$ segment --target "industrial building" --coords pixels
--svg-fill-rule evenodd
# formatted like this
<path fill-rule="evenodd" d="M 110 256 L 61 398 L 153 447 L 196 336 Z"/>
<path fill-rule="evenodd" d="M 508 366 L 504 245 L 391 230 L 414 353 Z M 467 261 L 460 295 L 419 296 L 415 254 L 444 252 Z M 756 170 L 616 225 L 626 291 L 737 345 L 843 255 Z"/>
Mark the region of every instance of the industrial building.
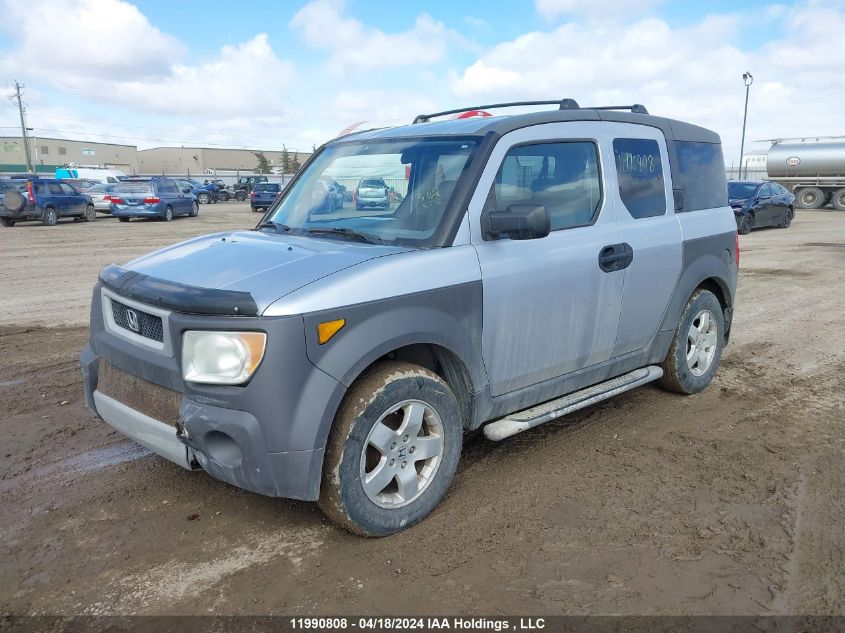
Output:
<path fill-rule="evenodd" d="M 28 139 L 31 159 L 36 172 L 52 173 L 58 168 L 69 164 L 82 165 L 97 165 L 120 170 L 128 174 L 135 173 L 137 164 L 137 146 L 129 145 L 30 136 Z M 26 156 L 22 136 L 13 137 L 3 136 L 0 140 L 0 172 L 21 172 L 27 169 Z"/>
<path fill-rule="evenodd" d="M 256 171 L 258 164 L 257 153 L 263 153 L 274 172 L 278 172 L 283 166 L 282 151 L 270 151 L 255 149 L 240 149 L 193 147 L 158 147 L 137 151 L 137 173 L 142 174 L 171 174 L 188 175 L 219 174 Z M 289 161 L 297 160 L 302 165 L 311 153 L 289 151 Z"/>

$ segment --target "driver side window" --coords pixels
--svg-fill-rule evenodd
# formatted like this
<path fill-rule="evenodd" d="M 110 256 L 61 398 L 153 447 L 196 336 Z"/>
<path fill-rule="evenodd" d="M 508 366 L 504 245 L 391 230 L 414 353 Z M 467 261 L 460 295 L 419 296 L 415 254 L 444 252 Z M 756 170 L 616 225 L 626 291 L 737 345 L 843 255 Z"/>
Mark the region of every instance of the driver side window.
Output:
<path fill-rule="evenodd" d="M 602 196 L 598 167 L 598 158 L 595 144 L 588 141 L 573 141 L 519 145 L 510 149 L 503 160 L 487 199 L 485 211 L 506 211 L 510 205 L 525 204 L 544 206 L 549 211 L 552 231 L 562 230 L 592 224 L 599 210 Z"/>

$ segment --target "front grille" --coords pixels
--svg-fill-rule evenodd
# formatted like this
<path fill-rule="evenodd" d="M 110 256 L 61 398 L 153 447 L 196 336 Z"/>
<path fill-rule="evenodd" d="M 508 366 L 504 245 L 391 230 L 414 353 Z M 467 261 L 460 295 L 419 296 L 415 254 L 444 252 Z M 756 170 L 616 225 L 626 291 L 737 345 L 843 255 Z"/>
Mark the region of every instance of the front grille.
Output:
<path fill-rule="evenodd" d="M 163 342 L 163 325 L 161 317 L 147 313 L 141 310 L 129 307 L 117 301 L 112 299 L 111 302 L 113 318 L 116 325 L 128 331 L 157 342 Z M 131 320 L 130 311 L 136 315 L 138 328 L 136 329 L 130 326 Z"/>
<path fill-rule="evenodd" d="M 160 386 L 123 371 L 101 359 L 99 366 L 97 390 L 119 402 L 156 420 L 175 427 L 179 421 L 180 406 L 182 397 L 180 393 Z"/>

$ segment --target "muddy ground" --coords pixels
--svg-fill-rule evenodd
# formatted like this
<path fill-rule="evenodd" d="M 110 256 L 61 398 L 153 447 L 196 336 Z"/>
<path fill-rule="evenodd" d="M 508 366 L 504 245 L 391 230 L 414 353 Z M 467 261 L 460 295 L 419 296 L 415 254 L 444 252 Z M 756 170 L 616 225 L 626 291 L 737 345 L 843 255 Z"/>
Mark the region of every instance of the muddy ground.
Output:
<path fill-rule="evenodd" d="M 86 338 L 85 321 L 90 290 L 99 267 L 189 235 L 255 223 L 244 204 L 202 208 L 199 219 L 119 225 L 112 219 L 53 227 L 26 225 L 0 231 L 0 385 L 2 456 L 0 463 L 0 612 L 40 614 L 493 613 L 751 614 L 778 613 L 845 614 L 845 337 L 845 212 L 800 212 L 790 230 L 761 230 L 742 238 L 742 274 L 732 340 L 713 385 L 698 396 L 682 397 L 648 386 L 497 444 L 483 440 L 469 442 L 448 498 L 429 519 L 402 534 L 379 540 L 358 539 L 332 527 L 313 504 L 260 497 L 175 466 L 122 438 L 83 409 L 77 355 Z"/>

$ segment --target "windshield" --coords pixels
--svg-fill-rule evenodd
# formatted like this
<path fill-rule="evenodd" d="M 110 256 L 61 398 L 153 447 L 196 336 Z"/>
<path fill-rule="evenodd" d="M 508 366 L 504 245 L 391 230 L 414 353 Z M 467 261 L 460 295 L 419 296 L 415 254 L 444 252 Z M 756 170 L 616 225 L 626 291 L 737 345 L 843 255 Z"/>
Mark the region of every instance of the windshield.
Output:
<path fill-rule="evenodd" d="M 747 199 L 753 196 L 758 187 L 758 184 L 748 183 L 734 182 L 732 183 L 728 183 L 728 194 L 730 199 Z"/>
<path fill-rule="evenodd" d="M 343 143 L 326 148 L 309 166 L 283 198 L 273 206 L 267 220 L 291 230 L 337 239 L 349 239 L 357 233 L 378 242 L 427 246 L 442 221 L 457 182 L 463 175 L 477 146 L 476 139 L 437 138 L 425 140 L 368 141 Z"/>

